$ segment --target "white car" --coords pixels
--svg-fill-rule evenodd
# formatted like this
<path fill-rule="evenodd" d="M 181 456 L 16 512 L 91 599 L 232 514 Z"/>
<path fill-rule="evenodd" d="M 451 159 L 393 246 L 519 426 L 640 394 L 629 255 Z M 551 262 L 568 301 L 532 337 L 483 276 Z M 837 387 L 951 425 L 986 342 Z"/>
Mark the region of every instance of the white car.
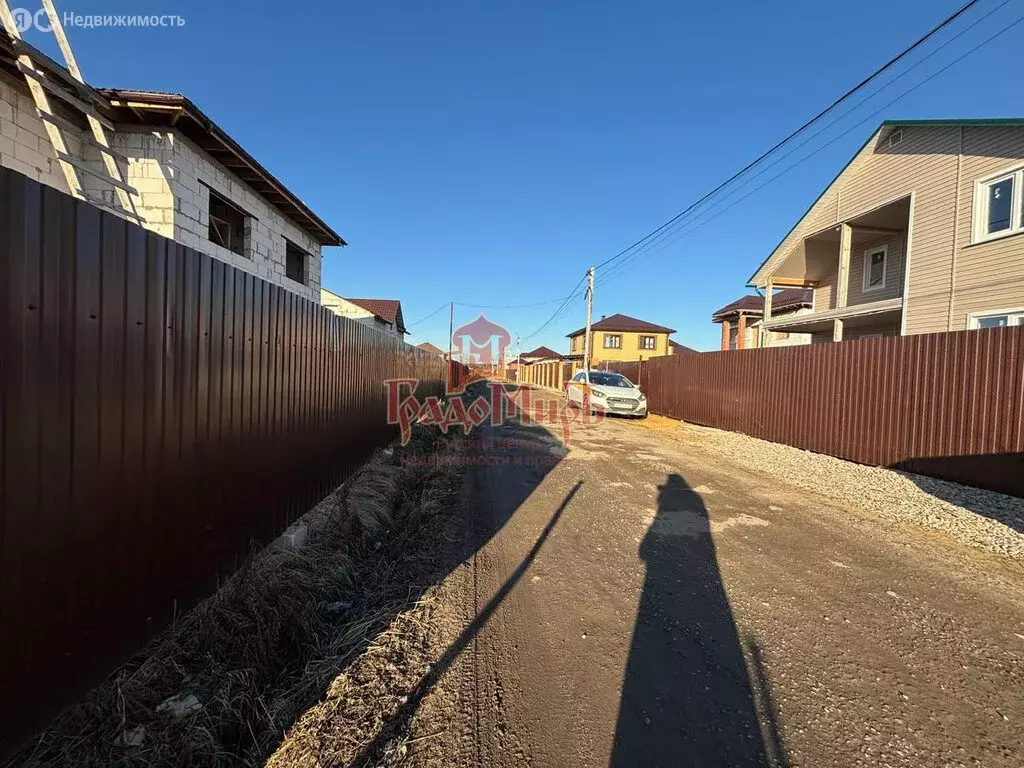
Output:
<path fill-rule="evenodd" d="M 578 372 L 566 385 L 565 400 L 567 405 L 574 404 L 586 410 L 644 418 L 647 414 L 647 399 L 640 389 L 625 377 L 620 374 L 608 371 L 591 370 Z"/>

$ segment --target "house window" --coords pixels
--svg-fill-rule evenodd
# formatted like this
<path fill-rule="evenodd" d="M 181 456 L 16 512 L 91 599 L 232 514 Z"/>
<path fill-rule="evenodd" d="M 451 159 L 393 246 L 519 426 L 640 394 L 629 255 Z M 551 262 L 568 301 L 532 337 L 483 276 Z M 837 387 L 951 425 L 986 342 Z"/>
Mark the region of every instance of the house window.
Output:
<path fill-rule="evenodd" d="M 656 336 L 651 336 L 643 335 L 639 337 L 639 349 L 648 350 L 656 350 Z"/>
<path fill-rule="evenodd" d="M 1017 309 L 988 313 L 974 314 L 968 315 L 967 325 L 968 329 L 976 329 L 993 328 L 1024 325 L 1024 309 Z"/>
<path fill-rule="evenodd" d="M 1024 169 L 1017 169 L 977 183 L 975 191 L 974 234 L 974 242 L 1024 231 Z"/>
<path fill-rule="evenodd" d="M 863 258 L 863 291 L 867 292 L 884 288 L 886 284 L 887 258 L 887 245 L 865 251 Z"/>
<path fill-rule="evenodd" d="M 603 341 L 604 348 L 613 349 L 617 349 L 621 348 L 622 339 L 620 334 L 609 334 L 605 333 Z"/>
<path fill-rule="evenodd" d="M 896 146 L 902 141 L 903 137 L 903 129 L 897 129 L 890 134 L 888 141 L 888 145 L 890 148 Z"/>
<path fill-rule="evenodd" d="M 304 251 L 290 241 L 286 240 L 286 276 L 290 279 L 301 284 L 305 285 L 307 281 L 307 271 L 306 267 L 309 254 Z"/>
<path fill-rule="evenodd" d="M 239 208 L 211 189 L 209 193 L 208 216 L 209 221 L 208 232 L 208 239 L 215 244 L 219 245 L 239 255 L 248 257 L 248 250 L 245 243 L 246 223 L 247 215 Z"/>

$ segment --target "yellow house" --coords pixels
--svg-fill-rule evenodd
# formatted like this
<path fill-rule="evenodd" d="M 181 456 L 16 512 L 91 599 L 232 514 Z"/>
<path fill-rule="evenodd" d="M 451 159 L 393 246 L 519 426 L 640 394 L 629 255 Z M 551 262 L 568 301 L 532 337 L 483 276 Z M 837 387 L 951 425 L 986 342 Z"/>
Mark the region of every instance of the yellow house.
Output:
<path fill-rule="evenodd" d="M 673 354 L 673 348 L 669 338 L 676 330 L 620 314 L 616 314 L 603 317 L 591 326 L 591 366 L 596 367 L 600 362 L 635 361 Z M 583 355 L 584 351 L 585 327 L 567 335 L 570 340 L 570 355 Z"/>

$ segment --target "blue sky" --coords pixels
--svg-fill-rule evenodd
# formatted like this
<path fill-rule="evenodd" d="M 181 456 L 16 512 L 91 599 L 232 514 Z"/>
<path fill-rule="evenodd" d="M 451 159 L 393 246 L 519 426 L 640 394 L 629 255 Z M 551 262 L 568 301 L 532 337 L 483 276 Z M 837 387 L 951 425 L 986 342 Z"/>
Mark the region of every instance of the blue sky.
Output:
<path fill-rule="evenodd" d="M 959 0 L 837 3 L 803 0 L 684 4 L 674 0 L 390 0 L 302 3 L 103 0 L 58 1 L 60 12 L 178 14 L 187 20 L 181 29 L 68 29 L 85 76 L 94 85 L 182 92 L 193 100 L 347 239 L 349 248 L 324 250 L 323 285 L 346 296 L 399 297 L 410 324 L 449 300 L 490 306 L 538 302 L 568 294 L 588 265 L 602 262 L 672 216 L 775 142 L 961 4 Z M 1020 116 L 1019 52 L 1024 39 L 1024 23 L 846 135 L 792 171 L 703 226 L 597 286 L 594 315 L 624 313 L 677 328 L 676 340 L 699 349 L 717 349 L 720 330 L 710 322 L 710 312 L 746 292 L 744 282 L 882 118 Z M 1018 17 L 1021 6 L 1011 2 L 766 175 L 765 179 L 842 133 L 909 87 Z M 533 334 L 559 304 L 517 309 L 456 308 L 456 325 L 483 313 L 523 337 Z M 582 301 L 568 316 L 522 343 L 567 350 L 566 333 L 584 324 Z M 447 310 L 414 327 L 410 340 L 447 345 Z M 984 0 L 965 23 L 997 7 L 1002 0 Z M 29 39 L 51 51 L 50 41 L 34 32 Z M 921 51 L 927 54 L 962 24 Z M 13 2 L 32 9 L 37 0 Z"/>

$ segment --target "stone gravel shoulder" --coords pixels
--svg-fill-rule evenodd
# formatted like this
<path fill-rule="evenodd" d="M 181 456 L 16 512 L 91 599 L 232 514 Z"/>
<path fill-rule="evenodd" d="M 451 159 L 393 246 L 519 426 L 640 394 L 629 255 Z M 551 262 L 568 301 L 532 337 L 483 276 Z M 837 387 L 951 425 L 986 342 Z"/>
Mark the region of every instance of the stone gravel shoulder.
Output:
<path fill-rule="evenodd" d="M 962 543 L 1018 560 L 1024 560 L 1024 499 L 910 473 L 863 465 L 735 433 L 652 416 L 649 427 L 661 430 L 676 425 L 683 440 L 692 448 L 739 463 L 745 467 L 886 519 L 917 524 L 949 535 Z"/>

